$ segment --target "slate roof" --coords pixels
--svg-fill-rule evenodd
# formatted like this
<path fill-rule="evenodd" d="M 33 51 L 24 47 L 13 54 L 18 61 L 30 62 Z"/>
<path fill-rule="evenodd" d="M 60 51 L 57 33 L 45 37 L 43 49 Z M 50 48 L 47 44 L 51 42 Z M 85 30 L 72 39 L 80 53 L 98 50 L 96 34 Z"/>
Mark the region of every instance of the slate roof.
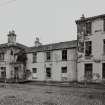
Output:
<path fill-rule="evenodd" d="M 40 52 L 53 50 L 66 49 L 72 48 L 76 48 L 77 46 L 77 40 L 72 40 L 74 41 L 69 41 L 57 43 L 50 44 L 44 45 L 42 45 L 38 47 L 31 47 L 26 50 L 26 53 L 36 52 Z"/>
<path fill-rule="evenodd" d="M 77 23 L 75 24 L 82 22 L 90 20 L 90 21 L 98 18 L 104 18 L 105 20 L 105 14 L 101 14 L 103 15 L 100 15 L 89 17 L 86 18 L 86 17 L 83 19 L 79 19 L 75 21 Z"/>

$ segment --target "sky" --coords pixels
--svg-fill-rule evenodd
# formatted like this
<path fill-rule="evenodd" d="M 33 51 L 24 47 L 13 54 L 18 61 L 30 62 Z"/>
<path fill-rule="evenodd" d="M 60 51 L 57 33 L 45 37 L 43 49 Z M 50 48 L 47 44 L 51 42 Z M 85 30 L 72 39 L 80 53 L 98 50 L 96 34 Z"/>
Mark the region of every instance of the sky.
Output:
<path fill-rule="evenodd" d="M 76 31 L 76 27 L 75 20 L 79 19 L 83 13 L 86 17 L 94 16 L 98 15 L 105 14 L 105 0 L 0 0 L 0 44 L 2 43 L 6 43 L 7 41 L 7 35 L 10 30 L 15 30 L 15 32 L 17 36 L 17 42 L 24 44 L 28 46 L 34 46 L 35 38 L 38 37 L 39 37 L 41 43 L 44 44 L 61 42 L 73 40 L 76 40 L 77 36 Z"/>

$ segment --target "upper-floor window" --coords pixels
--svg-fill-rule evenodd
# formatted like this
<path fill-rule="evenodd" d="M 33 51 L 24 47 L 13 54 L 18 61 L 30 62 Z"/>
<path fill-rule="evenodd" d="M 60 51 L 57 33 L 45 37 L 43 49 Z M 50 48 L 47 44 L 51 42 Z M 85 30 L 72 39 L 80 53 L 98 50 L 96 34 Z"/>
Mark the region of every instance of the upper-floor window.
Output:
<path fill-rule="evenodd" d="M 4 52 L 0 53 L 0 60 L 4 60 L 4 53 L 2 53 Z"/>
<path fill-rule="evenodd" d="M 87 22 L 86 25 L 86 34 L 91 34 L 91 22 Z"/>
<path fill-rule="evenodd" d="M 67 60 L 67 50 L 62 50 L 62 60 Z"/>
<path fill-rule="evenodd" d="M 103 21 L 103 30 L 105 33 L 105 18 Z"/>
<path fill-rule="evenodd" d="M 49 51 L 47 52 L 46 53 L 46 61 L 50 61 L 51 59 L 51 52 Z"/>
<path fill-rule="evenodd" d="M 33 54 L 33 63 L 37 62 L 37 53 L 35 51 Z"/>
<path fill-rule="evenodd" d="M 103 54 L 105 54 L 105 38 L 103 41 Z"/>
<path fill-rule="evenodd" d="M 92 42 L 91 41 L 87 41 L 86 43 L 85 41 L 85 56 L 91 56 L 92 52 Z"/>

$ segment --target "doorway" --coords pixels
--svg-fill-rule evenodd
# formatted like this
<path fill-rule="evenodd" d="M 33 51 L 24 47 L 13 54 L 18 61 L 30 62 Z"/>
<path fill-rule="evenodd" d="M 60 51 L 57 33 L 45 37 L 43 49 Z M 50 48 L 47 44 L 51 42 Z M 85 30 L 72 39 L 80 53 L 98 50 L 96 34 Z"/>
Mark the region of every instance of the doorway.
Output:
<path fill-rule="evenodd" d="M 92 78 L 92 67 L 93 69 L 92 64 L 85 64 L 85 77 L 87 80 L 91 80 Z"/>

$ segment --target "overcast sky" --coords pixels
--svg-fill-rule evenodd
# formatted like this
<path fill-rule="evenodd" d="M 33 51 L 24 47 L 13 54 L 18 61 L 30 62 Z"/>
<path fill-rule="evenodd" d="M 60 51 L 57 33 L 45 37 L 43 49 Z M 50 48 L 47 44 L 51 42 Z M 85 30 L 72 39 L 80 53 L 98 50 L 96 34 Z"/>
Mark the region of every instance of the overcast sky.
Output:
<path fill-rule="evenodd" d="M 39 37 L 41 42 L 44 44 L 51 43 L 60 42 L 64 41 L 75 40 L 76 38 L 76 27 L 75 20 L 80 18 L 83 13 L 84 13 L 86 17 L 91 16 L 103 14 L 105 14 L 105 0 L 15 0 L 12 3 L 13 0 L 0 0 L 0 43 L 4 43 L 7 42 L 7 35 L 8 31 L 14 29 L 17 35 L 17 42 L 24 44 L 28 46 L 32 46 L 34 45 L 35 37 Z M 8 1 L 12 2 L 10 3 L 8 3 Z"/>

